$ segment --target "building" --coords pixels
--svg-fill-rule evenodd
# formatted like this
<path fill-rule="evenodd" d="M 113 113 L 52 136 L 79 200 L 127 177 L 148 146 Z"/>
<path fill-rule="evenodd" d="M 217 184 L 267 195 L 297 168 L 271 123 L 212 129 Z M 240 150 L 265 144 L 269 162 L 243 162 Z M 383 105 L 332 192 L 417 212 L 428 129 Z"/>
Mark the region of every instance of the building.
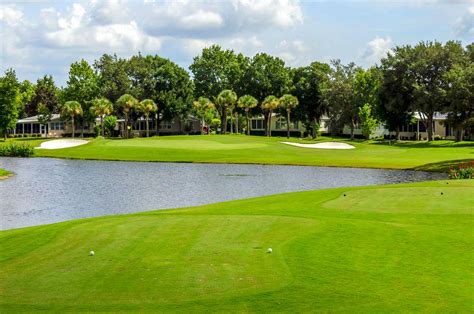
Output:
<path fill-rule="evenodd" d="M 286 118 L 277 114 L 273 114 L 271 124 L 272 136 L 287 136 L 287 123 Z M 250 135 L 265 135 L 265 120 L 263 116 L 252 117 L 250 123 Z M 296 120 L 292 121 L 290 117 L 290 135 L 293 137 L 301 137 L 305 135 L 306 129 L 301 122 Z"/>
<path fill-rule="evenodd" d="M 33 116 L 18 120 L 13 135 L 31 136 L 54 137 L 59 137 L 64 136 L 67 132 L 72 133 L 72 126 L 67 123 L 59 114 L 52 114 L 51 121 L 46 124 L 40 124 L 38 120 L 38 116 Z M 76 133 L 80 133 L 82 129 L 76 130 Z"/>
<path fill-rule="evenodd" d="M 10 134 L 14 136 L 23 136 L 60 137 L 72 135 L 72 125 L 70 121 L 67 121 L 58 114 L 52 114 L 51 121 L 46 124 L 40 124 L 37 116 L 28 117 L 17 121 L 16 127 Z M 159 134 L 200 134 L 200 121 L 193 117 L 183 120 L 175 118 L 170 121 L 160 121 Z M 95 125 L 100 125 L 100 119 L 97 117 L 95 124 L 84 123 L 84 130 L 79 122 L 75 124 L 75 135 L 82 134 L 86 136 L 95 136 Z M 136 136 L 146 136 L 146 122 L 144 118 L 141 118 L 133 124 L 133 130 L 130 132 Z M 115 128 L 115 135 L 122 135 L 124 127 L 124 119 L 119 119 Z M 150 135 L 156 135 L 156 129 L 153 121 L 150 120 L 149 124 L 150 130 Z"/>
<path fill-rule="evenodd" d="M 426 140 L 428 137 L 427 130 L 422 118 L 422 114 L 417 112 L 413 114 L 413 122 L 403 126 L 400 131 L 400 139 L 405 140 Z M 446 122 L 447 114 L 437 112 L 434 116 L 433 123 L 433 137 L 441 139 L 455 139 L 453 129 Z M 272 135 L 279 136 L 286 136 L 286 118 L 275 113 L 272 118 Z M 251 119 L 251 134 L 256 135 L 263 135 L 265 132 L 265 122 L 263 116 L 259 116 Z M 308 133 L 306 129 L 302 123 L 297 121 L 291 121 L 290 127 L 291 135 L 295 137 L 304 136 Z M 391 132 L 381 123 L 375 130 L 372 137 L 395 137 L 395 132 Z M 329 118 L 323 115 L 321 122 L 319 131 L 323 134 L 329 134 Z M 335 133 L 340 136 L 349 136 L 351 132 L 349 126 L 345 126 Z M 361 138 L 363 132 L 357 123 L 354 130 L 354 136 Z"/>

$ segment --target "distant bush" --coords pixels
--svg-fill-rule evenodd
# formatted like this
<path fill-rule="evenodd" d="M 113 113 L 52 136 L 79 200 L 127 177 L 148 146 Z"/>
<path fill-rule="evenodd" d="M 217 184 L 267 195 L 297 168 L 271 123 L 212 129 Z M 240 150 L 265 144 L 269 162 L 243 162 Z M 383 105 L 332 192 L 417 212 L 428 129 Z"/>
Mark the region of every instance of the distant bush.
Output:
<path fill-rule="evenodd" d="M 33 148 L 30 144 L 22 142 L 5 142 L 7 143 L 0 144 L 0 156 L 9 157 L 28 157 L 32 156 L 34 152 Z"/>
<path fill-rule="evenodd" d="M 449 171 L 449 178 L 452 179 L 474 179 L 474 161 L 469 162 L 471 163 L 461 163 L 457 168 L 455 167 L 451 167 Z"/>

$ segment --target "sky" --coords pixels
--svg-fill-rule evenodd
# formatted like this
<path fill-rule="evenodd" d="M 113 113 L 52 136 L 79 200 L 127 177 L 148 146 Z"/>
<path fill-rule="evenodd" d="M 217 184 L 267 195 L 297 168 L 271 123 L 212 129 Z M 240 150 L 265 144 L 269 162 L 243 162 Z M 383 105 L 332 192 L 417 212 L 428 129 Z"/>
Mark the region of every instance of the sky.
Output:
<path fill-rule="evenodd" d="M 139 53 L 158 55 L 170 59 L 186 69 L 203 48 L 215 44 L 251 56 L 262 51 L 282 58 L 288 66 L 303 66 L 315 61 L 328 62 L 332 59 L 341 59 L 344 63 L 353 62 L 364 67 L 374 65 L 395 46 L 409 44 L 413 45 L 421 41 L 440 41 L 457 40 L 466 45 L 474 42 L 474 0 L 328 0 L 308 1 L 286 0 L 231 0 L 227 1 L 155 0 L 85 0 L 70 1 L 26 0 L 14 1 L 2 0 L 0 5 L 1 71 L 14 68 L 20 81 L 26 79 L 34 82 L 45 74 L 52 75 L 59 86 L 66 85 L 70 63 L 84 59 L 91 63 L 105 53 L 126 57 Z"/>

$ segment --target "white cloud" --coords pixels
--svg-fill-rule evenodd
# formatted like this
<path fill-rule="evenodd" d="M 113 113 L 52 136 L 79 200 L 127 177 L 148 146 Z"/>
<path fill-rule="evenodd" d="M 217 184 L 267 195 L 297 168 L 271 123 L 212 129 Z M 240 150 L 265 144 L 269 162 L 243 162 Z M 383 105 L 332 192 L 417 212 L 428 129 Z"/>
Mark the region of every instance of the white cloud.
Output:
<path fill-rule="evenodd" d="M 464 16 L 457 20 L 456 24 L 455 25 L 455 31 L 457 36 L 470 39 L 474 39 L 474 6 L 472 6 L 467 9 L 467 11 L 464 15 Z"/>
<path fill-rule="evenodd" d="M 207 11 L 200 10 L 195 13 L 182 17 L 181 20 L 182 26 L 187 29 L 204 28 L 217 28 L 223 25 L 223 19 L 218 13 Z"/>
<path fill-rule="evenodd" d="M 377 37 L 367 43 L 366 49 L 362 56 L 362 57 L 370 62 L 375 63 L 380 61 L 384 57 L 391 51 L 392 41 L 390 37 L 382 38 L 377 36 Z"/>
<path fill-rule="evenodd" d="M 11 27 L 15 27 L 22 23 L 23 17 L 23 12 L 11 6 L 0 6 L 0 20 L 8 26 Z"/>
<path fill-rule="evenodd" d="M 238 15 L 242 16 L 245 23 L 263 25 L 268 24 L 281 27 L 287 27 L 296 25 L 303 22 L 303 13 L 299 1 L 291 0 L 261 0 L 257 1 L 253 0 L 234 0 L 233 2 L 235 10 L 238 11 Z"/>

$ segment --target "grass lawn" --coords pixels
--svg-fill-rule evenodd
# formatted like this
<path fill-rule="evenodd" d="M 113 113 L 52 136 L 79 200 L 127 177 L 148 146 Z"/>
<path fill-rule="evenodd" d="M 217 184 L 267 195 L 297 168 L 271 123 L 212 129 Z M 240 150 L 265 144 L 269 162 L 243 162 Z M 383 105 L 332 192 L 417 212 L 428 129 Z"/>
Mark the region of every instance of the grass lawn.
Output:
<path fill-rule="evenodd" d="M 287 138 L 272 138 L 236 135 L 215 135 L 211 136 L 166 136 L 149 138 L 125 139 L 96 139 L 85 145 L 73 148 L 57 150 L 39 150 L 35 151 L 35 156 L 87 159 L 153 161 L 198 162 L 225 163 L 248 163 L 335 166 L 407 169 L 414 169 L 438 171 L 445 170 L 451 165 L 456 164 L 461 160 L 474 160 L 474 142 L 467 142 L 455 143 L 451 141 L 419 142 L 402 142 L 390 146 L 388 142 L 376 141 L 365 142 L 361 141 L 344 141 L 355 146 L 354 150 L 333 150 L 311 149 L 291 146 L 280 143 Z M 317 141 L 335 140 L 330 138 L 321 138 Z M 297 143 L 303 140 L 291 139 Z"/>
<path fill-rule="evenodd" d="M 222 312 L 285 311 L 289 312 L 326 311 L 367 312 L 449 312 L 472 313 L 474 309 L 474 253 L 474 227 L 473 210 L 474 180 L 438 181 L 410 184 L 336 189 L 284 194 L 183 209 L 78 220 L 56 224 L 0 232 L 0 312 L 44 311 L 127 311 Z M 268 246 L 273 248 L 273 254 L 265 253 Z M 87 256 L 90 250 L 95 250 L 95 257 Z"/>

